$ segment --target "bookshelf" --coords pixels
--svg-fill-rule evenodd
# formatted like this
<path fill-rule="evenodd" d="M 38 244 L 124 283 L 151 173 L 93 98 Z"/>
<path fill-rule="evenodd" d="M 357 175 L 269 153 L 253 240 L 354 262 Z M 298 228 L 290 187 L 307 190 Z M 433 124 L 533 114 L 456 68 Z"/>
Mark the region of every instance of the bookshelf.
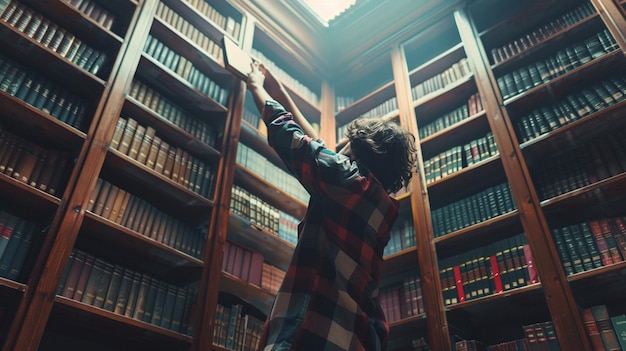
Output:
<path fill-rule="evenodd" d="M 390 322 L 390 350 L 454 349 L 473 339 L 492 346 L 521 343 L 536 332 L 567 350 L 592 350 L 592 339 L 581 311 L 605 304 L 612 318 L 625 314 L 623 273 L 626 259 L 624 131 L 626 20 L 623 0 L 529 1 L 501 8 L 496 0 L 435 1 L 418 9 L 406 5 L 417 18 L 402 18 L 370 38 L 350 29 L 333 44 L 324 44 L 325 37 L 351 27 L 340 19 L 325 35 L 307 23 L 277 23 L 269 13 L 285 14 L 289 9 L 243 1 L 123 0 L 0 1 L 0 31 L 0 104 L 0 195 L 5 200 L 0 207 L 1 245 L 8 244 L 0 260 L 0 338 L 3 350 L 53 349 L 134 350 L 229 350 L 239 341 L 249 349 L 258 335 L 258 323 L 269 313 L 277 286 L 293 252 L 295 224 L 306 212 L 307 197 L 288 174 L 270 147 L 244 84 L 225 70 L 218 44 L 225 35 L 259 59 L 272 64 L 306 116 L 319 125 L 322 137 L 331 148 L 342 144 L 342 127 L 358 116 L 381 115 L 412 130 L 419 140 L 419 173 L 405 193 L 395 194 L 402 208 L 385 255 L 381 293 Z M 388 17 L 401 6 L 396 3 L 384 11 L 377 3 L 359 13 L 357 24 Z M 100 295 L 116 279 L 128 282 L 129 295 Z M 87 263 L 83 290 L 70 272 Z M 233 319 L 239 321 L 238 340 L 224 335 Z M 242 269 L 262 255 L 264 267 L 258 272 Z M 141 309 L 141 301 L 152 301 L 161 308 Z M 333 65 L 324 55 L 338 51 Z M 272 276 L 266 282 L 258 273 L 264 271 Z"/>
<path fill-rule="evenodd" d="M 395 51 L 393 40 L 389 43 L 400 121 L 415 130 L 420 137 L 420 170 L 424 177 L 412 183 L 410 196 L 417 235 L 417 265 L 424 282 L 427 324 L 412 330 L 425 337 L 433 349 L 449 349 L 462 339 L 477 339 L 488 345 L 525 339 L 524 326 L 555 328 L 563 349 L 590 349 L 579 311 L 598 303 L 609 303 L 616 315 L 623 313 L 623 305 L 611 298 L 623 284 L 617 282 L 599 297 L 592 284 L 615 276 L 621 261 L 566 276 L 552 233 L 566 226 L 582 226 L 577 216 L 608 218 L 609 222 L 624 212 L 621 206 L 616 206 L 622 173 L 615 160 L 585 168 L 606 167 L 602 180 L 561 187 L 559 193 L 548 196 L 542 189 L 567 175 L 541 174 L 543 169 L 567 156 L 570 160 L 585 143 L 605 144 L 597 139 L 602 134 L 611 140 L 609 124 L 620 130 L 622 124 L 613 119 L 621 101 L 608 98 L 598 103 L 597 108 L 531 136 L 524 131 L 521 116 L 534 115 L 532 110 L 594 84 L 603 86 L 601 79 L 622 71 L 624 62 L 619 38 L 622 32 L 611 25 L 622 21 L 610 3 L 581 1 L 566 5 L 543 1 L 514 5 L 504 10 L 491 1 L 476 1 L 467 6 L 452 6 L 435 19 L 429 18 L 409 34 L 395 34 L 408 39 Z M 483 293 L 484 273 L 467 267 L 470 263 L 503 250 L 509 252 L 529 249 L 538 278 L 524 277 L 515 287 L 509 284 L 496 293 Z M 508 93 L 504 80 L 519 82 L 535 74 L 529 68 L 540 60 L 549 60 L 577 48 L 590 50 L 588 54 L 544 81 L 531 82 Z M 452 267 L 460 267 L 460 274 L 478 272 L 464 301 L 440 301 L 441 295 L 459 287 L 443 278 L 437 283 L 430 280 Z M 347 106 L 344 111 L 357 110 L 368 103 L 375 105 L 377 93 L 385 90 L 386 82 L 370 88 L 365 94 L 355 89 L 354 94 L 366 97 Z M 545 30 L 546 23 L 553 27 L 526 48 L 513 51 L 513 45 L 523 45 L 518 39 L 538 29 Z M 451 79 L 447 69 L 468 57 L 470 72 Z M 489 214 L 471 211 L 486 207 L 490 200 L 508 202 L 505 208 Z M 405 339 L 391 349 L 414 349 Z M 355 77 L 340 84 L 363 86 Z M 508 196 L 501 200 L 494 191 L 501 192 L 506 184 Z M 611 39 L 608 46 L 595 46 L 603 37 Z M 475 254 L 474 250 L 487 250 L 492 246 L 500 247 L 489 253 Z M 428 271 L 434 258 L 441 272 Z M 483 205 L 474 201 L 479 194 L 487 195 Z M 345 116 L 343 110 L 335 115 L 338 126 Z M 395 267 L 396 256 L 389 256 L 387 265 Z M 415 323 L 410 317 L 392 325 Z M 503 243 L 517 238 L 527 239 L 517 244 Z M 553 20 L 566 15 L 567 23 Z M 533 14 L 540 6 L 542 15 Z"/>

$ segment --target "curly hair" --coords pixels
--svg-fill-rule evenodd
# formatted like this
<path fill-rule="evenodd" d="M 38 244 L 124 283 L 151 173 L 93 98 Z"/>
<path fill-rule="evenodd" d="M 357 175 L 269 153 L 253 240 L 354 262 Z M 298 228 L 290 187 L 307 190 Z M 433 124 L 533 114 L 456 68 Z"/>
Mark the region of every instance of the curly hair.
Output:
<path fill-rule="evenodd" d="M 417 151 L 415 144 L 416 137 L 395 122 L 388 122 L 381 118 L 359 118 L 354 120 L 347 126 L 346 135 L 350 142 L 350 147 L 356 161 L 366 166 L 381 183 L 389 194 L 394 193 L 407 186 L 412 177 L 416 167 Z"/>

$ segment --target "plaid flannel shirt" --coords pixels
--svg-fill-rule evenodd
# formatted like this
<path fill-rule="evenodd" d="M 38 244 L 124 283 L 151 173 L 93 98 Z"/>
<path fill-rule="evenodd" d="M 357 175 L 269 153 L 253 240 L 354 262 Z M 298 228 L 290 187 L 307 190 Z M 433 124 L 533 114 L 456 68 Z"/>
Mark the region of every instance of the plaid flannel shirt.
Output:
<path fill-rule="evenodd" d="M 345 156 L 327 149 L 321 141 L 316 141 L 307 136 L 280 104 L 270 100 L 265 103 L 263 118 L 268 127 L 268 141 L 279 155 L 287 167 L 299 180 L 311 195 L 306 215 L 299 227 L 299 238 L 286 274 L 266 323 L 259 350 L 332 351 L 385 350 L 389 329 L 378 300 L 378 285 L 380 277 L 383 250 L 389 239 L 389 231 L 398 214 L 398 202 L 387 194 L 384 188 L 372 174 Z"/>

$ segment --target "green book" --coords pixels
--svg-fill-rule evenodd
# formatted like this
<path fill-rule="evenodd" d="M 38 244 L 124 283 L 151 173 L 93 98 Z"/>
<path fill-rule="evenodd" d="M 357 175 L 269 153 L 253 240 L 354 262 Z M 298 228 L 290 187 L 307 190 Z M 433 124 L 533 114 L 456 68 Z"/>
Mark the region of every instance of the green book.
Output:
<path fill-rule="evenodd" d="M 610 318 L 610 319 L 616 334 L 620 346 L 622 350 L 626 350 L 626 314 L 614 316 Z"/>

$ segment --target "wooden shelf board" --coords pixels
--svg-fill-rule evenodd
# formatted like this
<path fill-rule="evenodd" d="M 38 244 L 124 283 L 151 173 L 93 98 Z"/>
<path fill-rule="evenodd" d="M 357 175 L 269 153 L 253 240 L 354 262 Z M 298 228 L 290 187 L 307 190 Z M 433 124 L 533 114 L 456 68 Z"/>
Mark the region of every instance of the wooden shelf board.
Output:
<path fill-rule="evenodd" d="M 141 234 L 130 230 L 90 212 L 86 212 L 85 217 L 78 240 L 80 247 L 86 247 L 97 256 L 108 258 L 112 261 L 118 262 L 138 270 L 144 271 L 173 283 L 180 284 L 196 281 L 199 277 L 203 264 L 201 260 Z"/>
<path fill-rule="evenodd" d="M 242 121 L 240 132 L 240 142 L 241 142 L 255 151 L 264 157 L 274 165 L 281 168 L 286 171 L 284 164 L 276 152 L 268 145 L 267 136 L 260 132 L 261 131 L 250 124 L 248 122 Z"/>
<path fill-rule="evenodd" d="M 609 76 L 621 71 L 617 67 L 624 64 L 624 56 L 621 51 L 615 50 L 580 66 L 566 73 L 552 79 L 549 82 L 539 85 L 505 100 L 504 103 L 508 109 L 518 112 L 525 113 L 539 106 L 545 106 L 546 102 L 555 99 L 555 97 L 564 97 L 570 94 L 579 92 L 582 80 L 587 79 L 591 76 Z"/>
<path fill-rule="evenodd" d="M 213 205 L 211 200 L 189 190 L 185 187 L 169 178 L 152 170 L 147 167 L 115 150 L 110 149 L 105 160 L 109 172 L 113 172 L 118 177 L 123 177 L 128 184 L 127 188 L 132 189 L 148 201 L 152 199 L 154 203 L 169 204 L 174 212 L 177 209 L 184 218 L 199 216 L 202 212 L 208 212 Z M 154 193 L 154 189 L 160 189 L 158 196 Z"/>
<path fill-rule="evenodd" d="M 523 232 L 518 211 L 513 211 L 488 220 L 439 237 L 433 238 L 440 256 L 453 256 L 469 250 L 469 249 L 484 246 L 488 244 Z"/>
<path fill-rule="evenodd" d="M 96 96 L 102 93 L 105 85 L 104 80 L 96 76 L 64 58 L 55 52 L 39 44 L 32 41 L 22 33 L 4 23 L 0 23 L 0 43 L 5 49 L 10 57 L 21 65 L 25 64 L 32 68 L 36 72 L 45 72 L 46 77 L 66 86 L 80 86 L 80 89 L 75 89 L 73 92 L 85 98 Z M 108 62 L 98 74 L 101 75 L 106 72 L 110 62 Z M 41 66 L 41 62 L 46 62 L 45 66 Z"/>
<path fill-rule="evenodd" d="M 604 109 L 581 118 L 573 122 L 558 128 L 520 145 L 526 159 L 532 161 L 535 157 L 539 157 L 547 154 L 560 152 L 570 147 L 587 138 L 593 137 L 618 127 L 626 125 L 626 123 L 623 118 L 623 114 L 626 109 L 626 99 Z"/>
<path fill-rule="evenodd" d="M 12 205 L 13 210 L 28 213 L 28 209 L 35 207 L 38 213 L 36 215 L 44 217 L 53 215 L 61 203 L 60 199 L 54 196 L 30 186 L 4 174 L 0 174 L 0 191 L 4 200 L 10 202 Z"/>
<path fill-rule="evenodd" d="M 144 53 L 140 60 L 137 74 L 143 78 L 143 80 L 148 80 L 150 85 L 162 87 L 168 94 L 168 98 L 174 101 L 179 101 L 181 105 L 192 106 L 192 110 L 198 111 L 198 114 L 210 112 L 226 112 L 226 108 L 216 101 L 204 94 L 200 90 L 155 59 Z"/>
<path fill-rule="evenodd" d="M 204 143 L 195 136 L 178 126 L 174 124 L 150 109 L 132 97 L 127 97 L 122 112 L 122 117 L 129 116 L 139 121 L 143 124 L 154 127 L 157 131 L 157 135 L 161 136 L 166 139 L 170 143 L 177 146 L 182 147 L 187 151 L 206 160 L 211 160 L 215 161 L 221 153 L 213 147 Z M 219 119 L 225 118 L 225 116 L 218 116 Z"/>
<path fill-rule="evenodd" d="M 295 247 L 294 245 L 278 237 L 277 233 L 272 233 L 265 230 L 252 224 L 247 220 L 237 215 L 231 214 L 229 218 L 229 222 L 228 239 L 245 247 L 261 253 L 265 259 L 265 261 L 286 271 Z"/>
<path fill-rule="evenodd" d="M 613 214 L 618 215 L 623 208 L 624 194 L 626 194 L 626 173 L 622 173 L 611 177 L 541 202 L 541 205 L 547 217 L 554 217 L 558 219 L 573 220 L 571 219 L 581 220 L 599 216 L 609 217 Z"/>
<path fill-rule="evenodd" d="M 486 114 L 483 110 L 481 113 L 475 114 L 459 122 L 420 140 L 424 159 L 428 159 L 455 146 L 460 146 L 485 135 L 490 132 Z"/>
<path fill-rule="evenodd" d="M 191 344 L 192 337 L 147 323 L 120 315 L 70 299 L 56 295 L 55 301 L 48 325 L 50 329 L 67 334 L 79 335 L 84 333 L 93 336 L 97 340 L 116 343 L 123 346 L 135 345 L 138 349 L 165 350 L 188 348 Z"/>
<path fill-rule="evenodd" d="M 297 218 L 303 218 L 306 211 L 306 205 L 299 200 L 258 176 L 245 169 L 239 165 L 237 165 L 235 171 L 235 184 L 239 185 L 258 196 L 271 205 Z"/>
<path fill-rule="evenodd" d="M 248 283 L 228 273 L 223 272 L 220 281 L 220 292 L 223 292 L 235 295 L 240 299 L 260 310 L 263 314 L 268 315 L 274 302 L 275 295 L 269 291 Z"/>
<path fill-rule="evenodd" d="M 37 109 L 23 101 L 12 96 L 3 91 L 0 91 L 0 105 L 3 106 L 2 116 L 11 120 L 10 130 L 14 130 L 21 135 L 33 136 L 39 145 L 57 148 L 69 151 L 78 149 L 85 140 L 86 134 L 44 112 Z"/>
<path fill-rule="evenodd" d="M 428 194 L 432 208 L 437 208 L 441 204 L 449 203 L 450 199 L 459 199 L 472 194 L 479 190 L 484 189 L 486 184 L 485 179 L 485 175 L 489 175 L 492 186 L 506 181 L 502 161 L 499 154 L 488 158 L 428 184 Z"/>
<path fill-rule="evenodd" d="M 223 58 L 210 56 L 210 54 L 203 49 L 197 44 L 189 39 L 168 23 L 156 16 L 153 22 L 151 33 L 160 41 L 169 47 L 175 49 L 176 53 L 183 56 L 193 62 L 194 66 L 205 72 L 214 72 L 222 76 L 219 80 L 224 83 L 227 76 L 231 76 L 224 66 Z M 216 41 L 218 46 L 220 41 Z"/>
<path fill-rule="evenodd" d="M 414 100 L 413 101 L 413 108 L 422 108 L 423 105 L 427 105 L 433 104 L 440 108 L 456 97 L 461 96 L 469 96 L 471 94 L 476 92 L 476 87 L 474 79 L 474 75 L 473 73 L 461 78 L 443 88 L 433 91 Z"/>
<path fill-rule="evenodd" d="M 447 307 L 447 318 L 450 325 L 467 333 L 480 340 L 493 343 L 512 340 L 524 337 L 521 326 L 551 320 L 547 304 L 540 284 L 534 284 L 481 298 L 453 305 Z M 498 333 L 493 333 L 493 325 L 497 325 Z"/>
<path fill-rule="evenodd" d="M 599 17 L 597 13 L 592 15 L 563 30 L 554 33 L 548 36 L 541 41 L 529 47 L 525 50 L 517 54 L 511 56 L 491 66 L 494 72 L 499 72 L 505 70 L 512 65 L 519 66 L 521 60 L 523 62 L 530 60 L 535 62 L 537 54 L 540 50 L 548 49 L 552 47 L 564 45 L 564 42 L 579 41 L 582 35 L 586 35 L 590 31 L 585 31 L 590 22 Z"/>

